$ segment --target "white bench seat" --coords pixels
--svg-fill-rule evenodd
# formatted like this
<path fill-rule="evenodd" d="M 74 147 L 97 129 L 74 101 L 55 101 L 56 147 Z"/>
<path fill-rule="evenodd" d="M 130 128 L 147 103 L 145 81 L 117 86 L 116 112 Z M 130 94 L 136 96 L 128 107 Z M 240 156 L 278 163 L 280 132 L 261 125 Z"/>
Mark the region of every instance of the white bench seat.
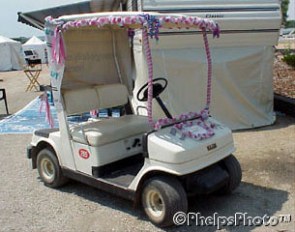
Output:
<path fill-rule="evenodd" d="M 93 122 L 89 122 L 82 124 L 78 126 L 77 125 L 71 128 L 71 132 L 73 140 L 84 144 L 88 144 L 95 147 L 100 146 L 111 143 L 134 136 L 142 134 L 149 131 L 150 127 L 147 120 L 147 117 L 143 116 L 135 115 L 126 115 L 119 118 L 115 118 L 103 119 L 99 121 Z"/>

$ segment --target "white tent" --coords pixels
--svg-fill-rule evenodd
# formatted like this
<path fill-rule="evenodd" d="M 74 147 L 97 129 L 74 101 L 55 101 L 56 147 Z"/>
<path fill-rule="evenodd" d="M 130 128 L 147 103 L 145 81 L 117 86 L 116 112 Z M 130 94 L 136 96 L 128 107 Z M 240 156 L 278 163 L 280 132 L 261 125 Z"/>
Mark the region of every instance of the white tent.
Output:
<path fill-rule="evenodd" d="M 18 70 L 22 69 L 21 48 L 21 43 L 5 37 L 4 36 L 0 36 L 0 71 Z"/>
<path fill-rule="evenodd" d="M 28 50 L 30 49 L 35 50 L 38 55 L 38 56 L 42 63 L 46 63 L 47 61 L 46 48 L 47 50 L 46 44 L 47 43 L 41 40 L 35 36 L 34 36 L 30 38 L 26 43 L 22 45 L 23 49 L 24 50 Z"/>

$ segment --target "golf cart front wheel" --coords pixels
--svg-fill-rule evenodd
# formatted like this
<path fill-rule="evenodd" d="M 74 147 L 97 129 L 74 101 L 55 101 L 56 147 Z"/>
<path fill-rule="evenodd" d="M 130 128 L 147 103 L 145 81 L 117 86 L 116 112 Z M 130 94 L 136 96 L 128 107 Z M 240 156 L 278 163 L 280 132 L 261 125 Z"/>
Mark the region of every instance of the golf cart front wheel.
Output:
<path fill-rule="evenodd" d="M 238 160 L 232 155 L 231 155 L 222 160 L 221 162 L 221 166 L 227 171 L 229 175 L 229 179 L 226 185 L 224 186 L 220 189 L 218 191 L 219 194 L 223 195 L 232 193 L 239 185 L 241 183 L 242 175 L 241 167 Z"/>
<path fill-rule="evenodd" d="M 171 177 L 162 176 L 160 177 L 154 177 L 148 180 L 145 184 L 142 193 L 142 205 L 145 212 L 151 222 L 160 227 L 164 227 L 173 225 L 173 219 L 174 215 L 178 212 L 182 212 L 186 213 L 188 208 L 187 197 L 184 189 L 180 182 L 176 179 Z"/>
<path fill-rule="evenodd" d="M 58 160 L 54 152 L 50 149 L 49 148 L 45 148 L 38 153 L 37 158 L 37 168 L 41 179 L 47 187 L 55 188 L 59 187 L 63 185 L 67 182 L 67 178 L 63 176 Z"/>

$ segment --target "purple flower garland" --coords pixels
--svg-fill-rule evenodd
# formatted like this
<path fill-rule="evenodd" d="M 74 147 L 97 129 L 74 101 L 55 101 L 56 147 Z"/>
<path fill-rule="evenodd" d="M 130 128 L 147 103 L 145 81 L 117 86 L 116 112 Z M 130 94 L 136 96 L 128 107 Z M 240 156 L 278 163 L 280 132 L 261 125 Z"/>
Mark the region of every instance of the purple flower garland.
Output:
<path fill-rule="evenodd" d="M 170 132 L 172 135 L 176 135 L 176 131 L 179 131 L 181 135 L 181 139 L 185 139 L 187 137 L 198 140 L 201 140 L 206 139 L 211 137 L 215 134 L 213 129 L 215 128 L 215 124 L 207 120 L 209 117 L 209 113 L 208 109 L 203 109 L 200 113 L 194 112 L 185 113 L 172 118 L 162 118 L 157 121 L 154 126 L 157 130 L 168 124 L 174 124 L 173 127 Z M 195 126 L 193 125 L 197 125 L 204 129 L 205 129 L 206 133 L 195 133 L 189 130 L 189 127 Z M 184 122 L 176 123 L 179 121 L 183 121 Z"/>

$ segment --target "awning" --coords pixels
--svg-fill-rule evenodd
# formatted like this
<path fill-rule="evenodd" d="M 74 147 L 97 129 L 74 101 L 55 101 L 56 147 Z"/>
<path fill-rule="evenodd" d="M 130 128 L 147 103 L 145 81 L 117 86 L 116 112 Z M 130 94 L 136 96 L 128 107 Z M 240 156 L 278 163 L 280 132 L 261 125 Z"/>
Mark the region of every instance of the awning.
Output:
<path fill-rule="evenodd" d="M 126 2 L 125 0 L 91 0 L 82 2 L 66 5 L 45 9 L 29 12 L 21 13 L 23 12 L 18 12 L 18 21 L 39 29 L 43 30 L 44 26 L 44 21 L 47 16 L 51 16 L 54 18 L 64 15 L 79 14 L 97 12 L 110 11 L 119 10 L 120 4 Z"/>

